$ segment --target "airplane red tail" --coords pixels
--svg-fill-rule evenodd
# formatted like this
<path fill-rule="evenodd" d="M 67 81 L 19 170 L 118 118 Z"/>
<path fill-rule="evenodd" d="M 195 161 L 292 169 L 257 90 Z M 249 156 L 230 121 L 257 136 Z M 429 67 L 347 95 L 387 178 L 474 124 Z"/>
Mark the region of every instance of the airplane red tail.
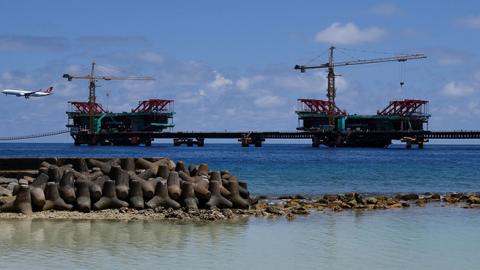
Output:
<path fill-rule="evenodd" d="M 53 86 L 51 86 L 44 92 L 48 93 L 52 93 L 53 91 Z"/>

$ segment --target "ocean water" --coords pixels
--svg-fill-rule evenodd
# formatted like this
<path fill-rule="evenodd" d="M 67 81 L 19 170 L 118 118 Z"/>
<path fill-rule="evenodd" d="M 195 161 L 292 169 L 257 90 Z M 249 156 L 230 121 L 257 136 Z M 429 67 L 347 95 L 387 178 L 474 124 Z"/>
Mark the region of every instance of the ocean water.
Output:
<path fill-rule="evenodd" d="M 478 269 L 480 262 L 478 251 L 480 240 L 480 210 L 456 208 L 442 208 L 432 207 L 402 209 L 374 212 L 348 212 L 329 214 L 318 214 L 290 221 L 285 220 L 251 219 L 235 223 L 183 224 L 141 221 L 128 222 L 114 221 L 105 221 L 0 220 L 0 269 L 243 269 L 369 269 Z"/>
<path fill-rule="evenodd" d="M 465 209 L 458 207 L 443 207 L 439 204 L 432 204 L 425 207 L 359 212 L 319 213 L 289 221 L 284 218 L 275 219 L 253 218 L 236 222 L 190 223 L 172 223 L 163 221 L 45 220 L 0 220 L 0 269 L 189 269 L 469 269 L 477 269 L 480 264 L 480 209 Z M 248 182 L 250 191 L 255 194 L 275 195 L 288 194 L 319 194 L 352 191 L 375 193 L 392 193 L 404 191 L 462 191 L 473 192 L 480 191 L 480 145 L 428 145 L 422 150 L 415 149 L 407 150 L 400 146 L 384 149 L 314 149 L 307 145 L 279 145 L 267 144 L 261 148 L 242 148 L 237 144 L 210 144 L 203 148 L 174 147 L 165 143 L 149 147 L 76 147 L 69 144 L 0 144 L 0 157 L 83 156 L 88 157 L 163 156 L 192 163 L 207 162 L 212 169 L 228 169 Z"/>
<path fill-rule="evenodd" d="M 480 145 L 436 145 L 428 144 L 425 149 L 406 149 L 399 144 L 386 149 L 362 149 L 342 148 L 334 149 L 324 148 L 316 149 L 306 144 L 287 145 L 283 144 L 266 144 L 260 148 L 243 148 L 236 144 L 207 144 L 204 148 L 192 147 L 175 147 L 170 144 L 157 144 L 150 147 L 104 147 L 74 146 L 70 144 L 0 144 L 0 157 L 26 157 L 52 156 L 75 157 L 79 156 L 90 157 L 155 157 L 162 156 L 197 164 L 203 162 L 208 163 L 210 168 L 218 170 L 227 169 L 247 182 L 252 193 L 258 195 L 274 195 L 297 194 L 315 195 L 329 193 L 337 193 L 354 191 L 372 193 L 419 192 L 439 192 L 462 191 L 475 192 L 480 191 Z"/>

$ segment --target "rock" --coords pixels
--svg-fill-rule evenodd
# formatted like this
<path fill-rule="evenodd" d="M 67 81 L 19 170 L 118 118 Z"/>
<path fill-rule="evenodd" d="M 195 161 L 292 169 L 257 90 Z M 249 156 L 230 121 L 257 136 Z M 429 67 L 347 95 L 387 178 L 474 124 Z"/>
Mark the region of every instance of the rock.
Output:
<path fill-rule="evenodd" d="M 416 200 L 415 203 L 416 205 L 420 207 L 425 206 L 426 202 L 427 204 L 427 199 L 423 198 L 420 198 Z"/>
<path fill-rule="evenodd" d="M 329 202 L 333 202 L 337 200 L 338 200 L 338 195 L 334 194 L 327 194 L 323 196 L 323 200 L 324 199 Z"/>
<path fill-rule="evenodd" d="M 307 209 L 306 209 L 302 207 L 295 207 L 293 208 L 292 208 L 290 212 L 296 215 L 308 215 L 310 214 Z"/>
<path fill-rule="evenodd" d="M 429 200 L 430 198 L 430 200 L 439 201 L 441 198 L 440 194 L 436 193 L 434 193 L 430 196 Z"/>
<path fill-rule="evenodd" d="M 266 208 L 266 212 L 271 213 L 269 214 L 279 215 L 283 215 L 281 216 L 285 215 L 285 213 L 284 209 L 277 206 L 270 205 Z"/>
<path fill-rule="evenodd" d="M 357 201 L 355 199 L 351 199 L 351 200 L 347 202 L 348 205 L 353 208 L 356 208 L 358 205 Z"/>
<path fill-rule="evenodd" d="M 407 202 L 401 202 L 401 206 L 404 207 L 410 207 L 410 204 Z"/>
<path fill-rule="evenodd" d="M 404 194 L 399 194 L 397 197 L 398 199 L 406 201 L 415 200 L 417 200 L 419 197 L 419 195 L 415 193 L 408 193 Z"/>
<path fill-rule="evenodd" d="M 371 205 L 377 204 L 378 200 L 377 198 L 373 197 L 366 197 L 364 200 L 365 203 L 368 204 L 373 204 Z"/>
<path fill-rule="evenodd" d="M 473 204 L 480 204 L 480 197 L 474 196 L 469 196 L 467 200 L 468 203 Z"/>

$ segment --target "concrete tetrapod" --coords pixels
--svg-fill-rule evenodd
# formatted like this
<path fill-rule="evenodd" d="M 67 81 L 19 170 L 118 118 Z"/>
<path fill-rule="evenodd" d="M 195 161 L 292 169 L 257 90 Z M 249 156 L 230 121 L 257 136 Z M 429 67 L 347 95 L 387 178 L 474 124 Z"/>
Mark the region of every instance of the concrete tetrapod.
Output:
<path fill-rule="evenodd" d="M 158 171 L 157 175 L 162 178 L 167 179 L 169 174 L 169 170 L 167 165 L 162 164 L 158 166 Z"/>
<path fill-rule="evenodd" d="M 44 211 L 51 210 L 71 210 L 74 206 L 66 203 L 60 196 L 58 188 L 58 184 L 54 182 L 48 182 L 45 188 L 45 194 L 46 200 L 45 205 L 44 205 L 42 210 Z"/>
<path fill-rule="evenodd" d="M 109 174 L 111 169 L 113 165 L 118 165 L 120 161 L 119 159 L 112 159 L 108 161 L 104 162 L 94 159 L 88 159 L 88 163 L 92 166 L 94 167 L 98 167 L 104 174 Z"/>
<path fill-rule="evenodd" d="M 179 172 L 180 174 L 180 172 L 189 173 L 189 172 L 185 166 L 185 165 L 184 161 L 177 161 L 175 168 L 175 171 Z"/>
<path fill-rule="evenodd" d="M 16 196 L 14 201 L 9 202 L 5 204 L 0 207 L 0 212 L 9 212 L 24 213 L 22 214 L 28 215 L 32 214 L 31 196 L 30 189 L 28 185 L 20 185 Z"/>
<path fill-rule="evenodd" d="M 129 195 L 130 183 L 129 184 L 130 178 L 130 177 L 128 173 L 119 166 L 112 166 L 110 173 L 110 177 L 115 181 L 116 187 L 116 193 L 118 198 L 122 200 L 127 200 Z"/>
<path fill-rule="evenodd" d="M 170 172 L 167 179 L 168 194 L 172 199 L 177 200 L 180 198 L 181 193 L 180 178 L 177 172 Z"/>
<path fill-rule="evenodd" d="M 160 181 L 161 182 L 158 182 L 156 187 L 155 196 L 149 201 L 146 204 L 147 207 L 153 209 L 159 207 L 178 209 L 181 207 L 180 204 L 171 198 L 170 198 L 168 194 L 168 190 L 167 186 L 164 182 Z"/>
<path fill-rule="evenodd" d="M 45 197 L 44 190 L 49 178 L 48 175 L 44 174 L 45 173 L 40 173 L 30 186 L 31 200 L 32 204 L 34 208 L 42 209 L 44 205 L 46 200 Z"/>
<path fill-rule="evenodd" d="M 74 186 L 74 174 L 72 171 L 68 171 L 66 172 L 65 172 L 59 185 L 60 196 L 63 198 L 66 203 L 70 204 L 74 204 L 76 201 L 76 196 Z"/>
<path fill-rule="evenodd" d="M 138 209 L 144 209 L 144 200 L 142 188 L 142 183 L 139 181 L 135 181 L 135 180 L 130 182 L 131 187 L 130 190 L 130 204 L 133 208 Z"/>
<path fill-rule="evenodd" d="M 103 192 L 102 192 L 104 185 L 105 181 L 109 180 L 108 176 L 103 176 L 103 175 L 99 177 L 98 177 L 92 181 L 91 180 L 91 184 L 89 187 L 91 200 L 94 202 L 98 201 L 102 196 Z"/>
<path fill-rule="evenodd" d="M 201 163 L 198 168 L 197 173 L 197 175 L 203 175 L 208 176 L 209 167 L 208 166 L 206 163 Z"/>
<path fill-rule="evenodd" d="M 231 182 L 234 181 L 238 183 L 238 187 L 239 193 L 242 198 L 248 199 L 249 197 L 249 193 L 247 189 L 246 188 L 246 183 L 244 182 L 240 183 L 240 181 L 238 181 L 238 178 L 234 176 L 231 176 L 228 180 L 227 186 L 230 185 Z"/>
<path fill-rule="evenodd" d="M 79 212 L 90 212 L 91 208 L 91 203 L 89 186 L 93 183 L 86 181 L 77 181 L 76 184 L 77 189 L 76 190 L 77 204 L 76 206 Z"/>
<path fill-rule="evenodd" d="M 128 202 L 118 199 L 116 195 L 115 182 L 111 180 L 108 180 L 104 182 L 103 192 L 102 190 L 103 196 L 93 205 L 93 209 L 97 210 L 110 209 L 114 209 L 123 207 L 127 207 L 129 206 Z"/>
<path fill-rule="evenodd" d="M 221 173 L 217 171 L 212 171 L 210 175 L 210 181 L 219 181 L 220 183 L 220 189 L 222 196 L 226 197 L 227 199 L 230 195 L 230 191 L 226 188 L 224 187 L 221 176 Z"/>
<path fill-rule="evenodd" d="M 145 200 L 149 200 L 154 197 L 155 192 L 155 188 L 158 181 L 164 178 L 159 178 L 148 180 L 146 180 L 140 177 L 133 172 L 129 172 L 130 179 L 130 183 L 133 181 L 137 181 L 141 183 L 142 188 L 143 196 Z"/>
<path fill-rule="evenodd" d="M 197 198 L 196 199 L 194 190 L 193 186 L 193 183 L 185 181 L 182 185 L 182 200 L 184 205 L 190 210 L 198 210 L 198 206 L 199 202 Z"/>
<path fill-rule="evenodd" d="M 135 159 L 133 158 L 126 158 L 121 161 L 121 167 L 125 170 L 129 172 L 135 172 Z"/>
<path fill-rule="evenodd" d="M 206 204 L 207 207 L 211 209 L 211 208 L 215 207 L 220 208 L 232 208 L 233 204 L 233 203 L 221 195 L 220 189 L 220 185 L 221 185 L 219 181 L 210 181 L 210 187 L 211 195 L 210 199 Z"/>
<path fill-rule="evenodd" d="M 229 181 L 229 190 L 231 194 L 229 198 L 233 204 L 234 209 L 235 208 L 248 209 L 250 205 L 248 201 L 243 198 L 240 194 L 238 181 L 234 180 L 232 180 L 232 176 Z"/>
<path fill-rule="evenodd" d="M 194 185 L 193 186 L 195 193 L 198 198 L 207 201 L 210 197 L 211 193 L 209 190 L 209 186 L 208 181 L 201 180 L 199 183 L 196 178 L 190 176 L 186 173 L 180 170 L 179 175 L 180 177 L 183 181 L 190 182 Z"/>

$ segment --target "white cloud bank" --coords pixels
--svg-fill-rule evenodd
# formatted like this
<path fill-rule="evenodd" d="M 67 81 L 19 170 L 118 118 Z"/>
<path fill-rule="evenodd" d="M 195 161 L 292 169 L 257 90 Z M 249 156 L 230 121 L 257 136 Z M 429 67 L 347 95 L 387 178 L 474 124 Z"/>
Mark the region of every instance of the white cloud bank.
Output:
<path fill-rule="evenodd" d="M 478 16 L 470 16 L 460 19 L 459 22 L 462 25 L 468 28 L 475 29 L 480 29 L 480 15 Z"/>
<path fill-rule="evenodd" d="M 340 45 L 344 45 L 364 43 L 373 42 L 377 41 L 383 38 L 386 32 L 385 30 L 379 27 L 360 28 L 355 24 L 351 22 L 344 24 L 337 22 L 335 22 L 328 27 L 321 31 L 317 33 L 315 37 L 315 41 L 322 43 L 335 44 Z"/>

